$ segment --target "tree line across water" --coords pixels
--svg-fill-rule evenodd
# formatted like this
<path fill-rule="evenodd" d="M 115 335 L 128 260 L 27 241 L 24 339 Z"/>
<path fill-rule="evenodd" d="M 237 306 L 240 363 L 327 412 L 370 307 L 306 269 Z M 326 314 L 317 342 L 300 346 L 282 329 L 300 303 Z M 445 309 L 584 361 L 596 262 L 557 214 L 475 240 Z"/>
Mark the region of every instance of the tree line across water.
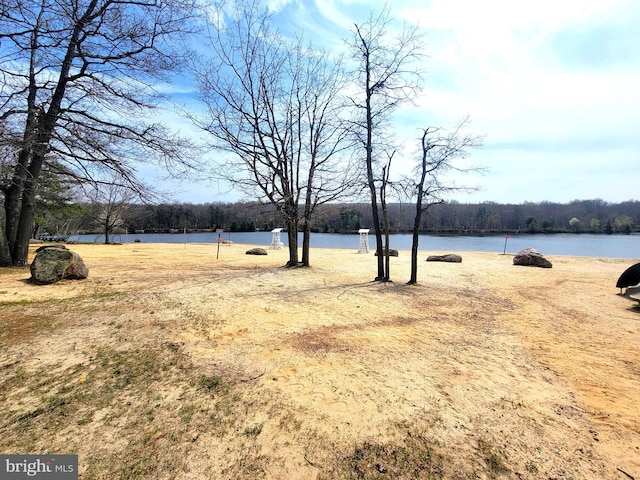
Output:
<path fill-rule="evenodd" d="M 590 200 L 577 200 L 567 203 L 542 202 L 538 203 L 504 204 L 489 202 L 471 204 L 454 202 L 430 206 L 420 228 L 423 233 L 441 233 L 464 234 L 524 232 L 531 233 L 554 233 L 563 232 L 617 234 L 627 234 L 640 231 L 640 201 L 631 200 L 619 203 L 610 203 L 600 199 Z M 117 208 L 104 204 L 76 204 L 44 215 L 37 231 L 40 236 L 82 233 L 153 232 L 225 230 L 230 231 L 270 230 L 284 226 L 274 206 L 250 202 L 223 203 L 217 202 L 200 204 L 180 203 L 150 205 L 124 204 Z M 354 232 L 361 228 L 372 228 L 371 205 L 364 203 L 323 204 L 312 221 L 312 232 L 341 233 Z M 414 217 L 410 204 L 394 203 L 389 205 L 389 222 L 391 232 L 407 232 L 412 229 Z M 110 222 L 105 223 L 105 211 L 110 211 Z"/>

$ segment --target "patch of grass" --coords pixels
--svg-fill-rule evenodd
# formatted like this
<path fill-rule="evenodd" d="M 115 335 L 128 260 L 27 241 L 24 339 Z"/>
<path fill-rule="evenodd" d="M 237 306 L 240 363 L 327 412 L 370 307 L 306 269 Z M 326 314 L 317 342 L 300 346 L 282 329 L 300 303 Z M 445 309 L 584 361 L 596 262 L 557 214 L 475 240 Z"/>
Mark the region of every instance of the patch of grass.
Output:
<path fill-rule="evenodd" d="M 285 411 L 280 417 L 278 426 L 281 430 L 289 432 L 298 431 L 302 428 L 302 420 L 297 416 L 290 411 Z"/>
<path fill-rule="evenodd" d="M 86 298 L 99 300 L 108 299 L 120 298 L 126 295 L 126 292 L 114 291 L 109 291 L 107 292 L 99 292 L 91 294 L 86 296 Z"/>
<path fill-rule="evenodd" d="M 82 317 L 83 308 L 79 303 L 79 297 L 68 299 L 26 300 L 0 301 L 0 315 L 8 320 L 0 323 L 0 339 L 15 343 L 26 338 L 50 332 L 73 324 L 75 320 Z M 86 311 L 95 311 L 95 302 L 89 302 L 90 306 L 86 306 Z"/>
<path fill-rule="evenodd" d="M 160 430 L 152 429 L 142 433 L 131 440 L 120 461 L 116 465 L 112 465 L 111 459 L 106 459 L 105 465 L 96 465 L 96 470 L 90 469 L 87 473 L 90 478 L 95 478 L 94 474 L 101 479 L 105 471 L 109 472 L 112 478 L 131 480 L 138 479 L 143 480 L 151 478 L 176 478 L 185 466 L 185 457 L 178 451 L 171 451 L 166 438 Z"/>
<path fill-rule="evenodd" d="M 533 474 L 537 474 L 539 470 L 537 465 L 536 463 L 532 461 L 529 461 L 525 464 L 525 468 L 529 473 Z"/>
<path fill-rule="evenodd" d="M 19 422 L 28 421 L 39 416 L 43 414 L 47 411 L 43 408 L 39 407 L 36 409 L 18 416 L 16 419 Z"/>
<path fill-rule="evenodd" d="M 505 454 L 491 445 L 491 444 L 482 438 L 478 440 L 478 451 L 488 467 L 490 473 L 495 474 L 507 473 L 508 469 L 505 463 Z"/>
<path fill-rule="evenodd" d="M 10 308 L 14 307 L 18 307 L 46 305 L 55 305 L 54 301 L 30 300 L 24 300 L 4 301 L 0 302 L 0 309 Z"/>
<path fill-rule="evenodd" d="M 24 385 L 27 381 L 29 377 L 25 369 L 21 364 L 20 360 L 15 361 L 5 365 L 0 370 L 0 400 L 5 401 L 7 395 L 12 389 Z"/>
<path fill-rule="evenodd" d="M 258 480 L 272 477 L 270 474 L 268 477 L 264 467 L 268 461 L 268 457 L 261 452 L 261 447 L 251 440 L 246 443 L 239 446 L 242 453 L 237 460 L 229 464 L 228 467 L 222 470 L 222 478 L 245 479 Z"/>
<path fill-rule="evenodd" d="M 45 397 L 44 400 L 48 410 L 51 411 L 56 409 L 60 409 L 66 405 L 70 404 L 73 400 L 69 397 L 55 395 L 50 397 Z"/>
<path fill-rule="evenodd" d="M 336 464 L 322 470 L 318 479 L 325 480 L 342 478 L 357 479 L 423 479 L 428 480 L 445 478 L 446 457 L 440 452 L 441 448 L 437 441 L 429 438 L 422 433 L 408 431 L 401 440 L 382 443 L 367 441 L 354 445 L 349 454 L 339 459 Z"/>
<path fill-rule="evenodd" d="M 222 378 L 216 375 L 201 375 L 198 380 L 198 384 L 200 388 L 213 392 L 220 393 L 223 391 Z"/>
<path fill-rule="evenodd" d="M 78 426 L 83 426 L 89 424 L 94 420 L 94 416 L 95 412 L 91 410 L 89 411 L 88 411 L 76 421 Z"/>
<path fill-rule="evenodd" d="M 132 479 L 163 478 L 177 478 L 183 473 L 188 461 L 185 451 L 202 433 L 219 438 L 232 433 L 247 442 L 242 462 L 229 464 L 229 478 L 259 478 L 262 464 L 260 453 L 247 438 L 259 435 L 263 425 L 251 426 L 242 434 L 252 409 L 244 401 L 231 372 L 203 375 L 183 353 L 180 344 L 166 341 L 135 343 L 136 347 L 123 348 L 118 344 L 87 347 L 85 361 L 64 369 L 61 364 L 42 365 L 34 370 L 26 370 L 18 364 L 4 368 L 0 377 L 0 428 L 3 432 L 0 442 L 0 450 L 33 451 L 56 449 L 80 453 L 83 459 L 83 478 L 103 478 L 107 471 L 111 478 Z"/>
<path fill-rule="evenodd" d="M 23 422 L 37 420 L 39 424 L 32 427 L 47 429 L 54 425 L 57 426 L 88 423 L 94 410 L 112 406 L 116 401 L 118 396 L 126 395 L 128 389 L 135 389 L 135 393 L 152 402 L 155 392 L 151 385 L 185 367 L 181 363 L 183 356 L 176 353 L 170 354 L 163 347 L 146 346 L 128 350 L 119 350 L 105 347 L 99 348 L 86 364 L 77 364 L 59 373 L 55 364 L 43 367 L 29 375 L 31 380 L 27 386 L 28 392 L 41 399 L 39 404 L 27 412 L 3 412 L 17 422 Z M 9 372 L 0 386 L 5 394 L 2 399 L 10 404 L 9 391 L 25 381 L 25 371 L 18 367 L 14 372 Z M 121 413 L 116 409 L 115 416 Z"/>
<path fill-rule="evenodd" d="M 26 266 L 22 267 L 6 267 L 0 268 L 0 276 L 7 275 L 17 274 L 20 273 L 30 275 L 30 268 L 29 266 Z"/>
<path fill-rule="evenodd" d="M 183 404 L 178 411 L 178 415 L 182 423 L 186 424 L 190 424 L 196 414 L 198 409 L 196 405 L 191 403 Z"/>

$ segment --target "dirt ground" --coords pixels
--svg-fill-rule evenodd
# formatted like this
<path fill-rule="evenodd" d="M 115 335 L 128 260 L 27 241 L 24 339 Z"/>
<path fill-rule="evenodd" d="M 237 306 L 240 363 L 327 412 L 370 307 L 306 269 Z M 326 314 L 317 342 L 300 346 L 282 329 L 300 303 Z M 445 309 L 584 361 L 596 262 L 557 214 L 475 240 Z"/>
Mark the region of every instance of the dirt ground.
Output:
<path fill-rule="evenodd" d="M 81 478 L 276 479 L 414 478 L 479 479 L 640 479 L 640 308 L 614 288 L 620 273 L 639 260 L 548 256 L 553 269 L 514 266 L 510 254 L 461 252 L 462 264 L 425 262 L 427 255 L 439 254 L 421 246 L 418 285 L 409 286 L 409 251 L 391 259 L 391 283 L 375 283 L 376 257 L 351 250 L 312 249 L 310 269 L 286 269 L 287 250 L 268 250 L 268 256 L 244 255 L 253 245 L 222 245 L 217 259 L 215 244 L 133 244 L 119 245 L 69 245 L 89 266 L 89 279 L 46 286 L 30 285 L 28 268 L 0 271 L 0 453 L 78 453 Z"/>

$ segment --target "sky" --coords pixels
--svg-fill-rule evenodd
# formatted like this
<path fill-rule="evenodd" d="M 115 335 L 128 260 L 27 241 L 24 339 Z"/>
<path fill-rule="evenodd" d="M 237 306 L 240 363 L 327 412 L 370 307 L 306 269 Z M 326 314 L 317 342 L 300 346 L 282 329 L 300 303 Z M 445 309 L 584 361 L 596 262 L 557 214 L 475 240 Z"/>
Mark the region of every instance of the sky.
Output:
<path fill-rule="evenodd" d="M 400 171 L 416 159 L 410 155 L 419 144 L 420 130 L 429 127 L 451 128 L 467 114 L 471 118 L 470 133 L 484 136 L 484 145 L 470 156 L 467 164 L 487 169 L 484 174 L 467 175 L 459 182 L 479 188 L 473 194 L 457 194 L 450 199 L 465 203 L 495 202 L 516 203 L 548 201 L 566 203 L 576 199 L 602 199 L 611 203 L 640 199 L 640 31 L 640 3 L 636 0 L 482 0 L 390 0 L 391 14 L 400 29 L 402 22 L 419 26 L 425 37 L 425 72 L 423 89 L 413 105 L 405 105 L 394 116 L 394 133 L 405 148 L 406 157 L 397 162 Z M 342 49 L 354 23 L 362 23 L 372 11 L 378 12 L 384 7 L 384 1 L 338 0 L 268 0 L 277 27 L 285 34 L 303 33 L 316 46 L 334 51 Z M 174 200 L 195 203 L 233 201 L 243 198 L 219 185 L 191 182 L 173 195 Z"/>

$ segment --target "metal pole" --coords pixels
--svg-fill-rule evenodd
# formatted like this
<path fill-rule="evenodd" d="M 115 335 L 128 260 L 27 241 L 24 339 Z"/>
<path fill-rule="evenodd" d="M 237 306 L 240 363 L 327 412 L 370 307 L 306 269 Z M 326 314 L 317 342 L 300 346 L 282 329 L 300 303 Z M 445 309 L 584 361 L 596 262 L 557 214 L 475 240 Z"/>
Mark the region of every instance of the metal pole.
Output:
<path fill-rule="evenodd" d="M 507 233 L 504 238 L 505 238 L 505 242 L 504 246 L 503 255 L 506 254 L 507 240 L 508 242 L 509 236 Z"/>

